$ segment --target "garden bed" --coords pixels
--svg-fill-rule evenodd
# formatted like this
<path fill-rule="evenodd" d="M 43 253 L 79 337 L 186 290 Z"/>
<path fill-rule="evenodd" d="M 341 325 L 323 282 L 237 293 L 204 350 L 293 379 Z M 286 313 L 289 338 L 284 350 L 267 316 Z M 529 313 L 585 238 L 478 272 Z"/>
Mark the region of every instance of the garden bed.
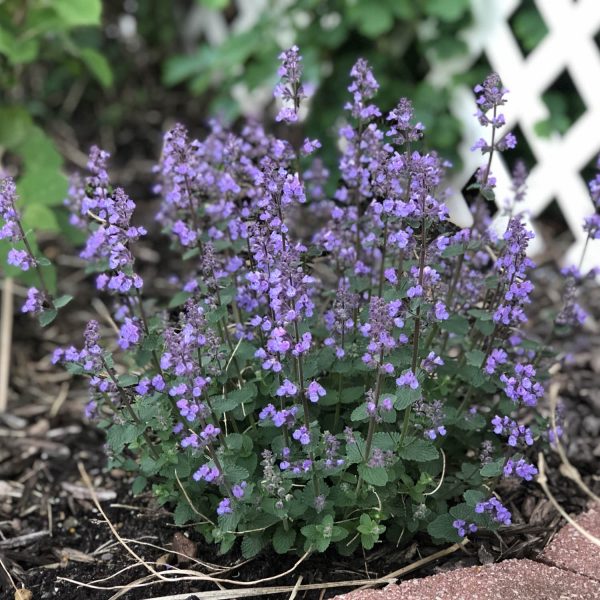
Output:
<path fill-rule="evenodd" d="M 13 344 L 12 395 L 8 413 L 0 418 L 0 533 L 0 557 L 16 583 L 30 589 L 35 599 L 49 598 L 111 598 L 118 590 L 93 590 L 64 580 L 69 579 L 85 583 L 110 577 L 97 586 L 127 585 L 147 575 L 143 566 L 131 567 L 135 562 L 119 544 L 95 507 L 89 490 L 82 481 L 77 463 L 82 462 L 106 513 L 120 536 L 162 547 L 131 545 L 145 560 L 160 562 L 159 571 L 173 564 L 185 569 L 193 568 L 192 562 L 180 561 L 168 551 L 174 549 L 228 569 L 218 576 L 234 580 L 253 581 L 271 577 L 292 568 L 299 557 L 276 555 L 271 551 L 245 562 L 237 546 L 226 556 L 217 556 L 214 548 L 203 543 L 192 527 L 178 528 L 172 525 L 172 514 L 157 506 L 149 494 L 133 497 L 131 491 L 132 476 L 119 470 L 106 471 L 102 434 L 82 419 L 86 390 L 67 374 L 49 364 L 48 357 L 56 343 L 67 343 L 67 331 L 80 330 L 80 325 L 90 316 L 86 298 L 80 297 L 69 313 L 70 322 L 42 331 L 25 318 L 17 317 Z M 497 489 L 513 516 L 513 524 L 497 533 L 479 531 L 464 548 L 407 573 L 406 577 L 419 577 L 461 567 L 514 558 L 536 558 L 563 522 L 539 486 L 534 483 L 510 487 L 510 480 Z M 587 330 L 559 343 L 564 352 L 572 355 L 557 377 L 562 383 L 560 394 L 565 406 L 565 445 L 570 459 L 592 491 L 600 492 L 600 482 L 596 470 L 600 449 L 597 435 L 600 428 L 600 341 L 593 318 Z M 443 549 L 422 536 L 398 546 L 383 541 L 371 551 L 347 559 L 331 552 L 306 558 L 291 574 L 259 585 L 294 586 L 301 575 L 303 584 L 372 579 L 385 576 Z M 560 474 L 558 457 L 548 455 L 550 490 L 569 514 L 584 511 L 587 501 L 575 483 Z M 131 599 L 217 589 L 214 583 L 196 581 L 161 584 L 129 591 L 121 597 Z M 540 270 L 538 313 L 561 302 L 561 288 L 553 266 Z M 303 592 L 306 598 L 331 597 L 352 587 Z M 583 299 L 598 320 L 599 294 Z M 3 590 L 11 590 L 6 574 L 0 572 Z M 77 275 L 70 271 L 64 280 L 67 289 Z M 193 543 L 180 542 L 183 531 Z M 289 598 L 289 593 L 270 597 Z"/>

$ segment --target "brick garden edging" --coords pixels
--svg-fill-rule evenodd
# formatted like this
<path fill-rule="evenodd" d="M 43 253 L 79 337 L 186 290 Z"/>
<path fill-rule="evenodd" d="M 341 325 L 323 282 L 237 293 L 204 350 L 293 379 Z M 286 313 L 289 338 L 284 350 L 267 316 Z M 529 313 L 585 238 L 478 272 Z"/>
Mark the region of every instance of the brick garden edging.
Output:
<path fill-rule="evenodd" d="M 588 540 L 571 525 L 565 525 L 537 560 L 513 559 L 491 565 L 465 568 L 419 579 L 414 579 L 391 585 L 379 590 L 367 589 L 336 596 L 336 600 L 530 600 L 600 600 L 600 548 Z M 600 537 L 600 511 L 593 508 L 576 518 L 577 523 L 594 536 Z"/>

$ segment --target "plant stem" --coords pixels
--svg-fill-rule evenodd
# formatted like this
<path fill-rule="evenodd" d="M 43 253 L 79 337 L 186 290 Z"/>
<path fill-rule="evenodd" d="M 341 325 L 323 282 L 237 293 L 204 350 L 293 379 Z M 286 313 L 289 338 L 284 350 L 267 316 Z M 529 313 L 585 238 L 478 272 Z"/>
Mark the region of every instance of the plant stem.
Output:
<path fill-rule="evenodd" d="M 378 295 L 380 297 L 382 296 L 384 279 L 385 264 L 386 254 L 387 241 L 388 229 L 388 221 L 386 218 L 384 225 L 383 239 L 383 243 L 381 251 L 381 258 L 379 274 Z"/>
<path fill-rule="evenodd" d="M 39 280 L 40 286 L 52 310 L 56 310 L 52 297 L 47 286 L 40 266 L 26 237 L 26 235 L 21 224 L 20 219 L 16 220 L 21 236 L 27 252 L 34 265 Z"/>
<path fill-rule="evenodd" d="M 416 377 L 416 372 L 418 363 L 419 351 L 419 343 L 421 323 L 421 308 L 420 304 L 417 308 L 414 328 L 413 341 L 413 347 L 411 365 L 412 372 Z M 426 249 L 426 238 L 427 230 L 425 217 L 423 215 L 421 227 L 421 245 L 419 259 L 419 276 L 418 281 L 422 289 L 424 279 L 424 273 Z M 411 408 L 410 404 L 405 410 L 400 441 L 400 446 L 403 443 L 408 431 L 410 420 Z"/>
<path fill-rule="evenodd" d="M 370 457 L 372 442 L 376 427 L 376 414 L 381 393 L 382 373 L 382 368 L 384 356 L 384 349 L 382 348 L 380 352 L 374 396 L 375 414 L 371 415 L 369 422 L 369 426 L 365 446 L 365 453 L 363 459 L 366 467 L 368 465 L 368 461 Z M 354 494 L 358 495 L 362 487 L 363 477 L 359 474 L 356 490 Z"/>
<path fill-rule="evenodd" d="M 104 358 L 102 356 L 101 361 L 109 377 L 112 381 L 116 388 L 122 401 L 126 406 L 131 417 L 137 425 L 144 425 L 135 412 L 132 405 L 131 400 L 126 390 L 125 390 L 120 386 L 115 374 L 107 364 Z M 148 446 L 150 452 L 155 460 L 158 460 L 159 456 L 145 428 L 142 434 Z"/>

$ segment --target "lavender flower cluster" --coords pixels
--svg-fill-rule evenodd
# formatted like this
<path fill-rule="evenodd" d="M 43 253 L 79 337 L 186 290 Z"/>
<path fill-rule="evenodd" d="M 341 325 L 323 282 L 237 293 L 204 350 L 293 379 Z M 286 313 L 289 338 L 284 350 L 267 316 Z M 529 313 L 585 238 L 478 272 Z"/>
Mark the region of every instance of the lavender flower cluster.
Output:
<path fill-rule="evenodd" d="M 454 539 L 485 527 L 510 526 L 511 514 L 495 496 L 470 507 L 468 518 L 451 519 L 446 502 L 465 492 L 487 492 L 501 477 L 516 477 L 528 483 L 538 472 L 526 457 L 546 435 L 543 425 L 524 426 L 524 415 L 536 412 L 545 392 L 544 346 L 526 339 L 527 310 L 533 289 L 528 245 L 532 237 L 518 208 L 526 189 L 524 168 L 515 169 L 514 197 L 507 205 L 508 225 L 504 234 L 496 234 L 488 206 L 494 195 L 493 157 L 518 143 L 511 132 L 501 136 L 508 93 L 495 73 L 476 87 L 476 119 L 492 133 L 473 146 L 486 159 L 476 176 L 472 226 L 458 230 L 448 220 L 446 172 L 450 165 L 434 151 L 423 150 L 424 125 L 414 119 L 413 104 L 405 97 L 387 113 L 373 102 L 379 86 L 368 63 L 360 58 L 351 70 L 348 101 L 340 131 L 339 176 L 332 177 L 316 154 L 321 142 L 298 135 L 298 114 L 306 95 L 299 48 L 283 51 L 275 96 L 284 103 L 276 119 L 294 128 L 294 143 L 271 135 L 262 125 L 250 121 L 234 133 L 213 120 L 207 137 L 195 140 L 181 124 L 166 132 L 154 190 L 162 200 L 155 220 L 171 244 L 171 304 L 153 298 L 136 265 L 133 248 L 148 232 L 133 222 L 135 203 L 109 179 L 106 152 L 92 148 L 86 178 L 73 177 L 67 201 L 73 224 L 89 232 L 81 255 L 96 274 L 97 291 L 111 299 L 117 346 L 110 343 L 112 333 L 93 320 L 85 331 L 83 348 L 58 348 L 52 359 L 90 378 L 88 413 L 106 428 L 114 463 L 139 470 L 134 492 L 151 482 L 160 502 L 174 505 L 178 524 L 202 516 L 199 530 L 226 553 L 243 532 L 242 552 L 249 557 L 270 543 L 281 553 L 300 548 L 324 550 L 334 542 L 346 553 L 362 543 L 371 547 L 385 529 L 397 543 L 421 528 L 437 539 Z M 15 243 L 27 241 L 19 223 L 14 184 L 5 180 L 0 188 L 1 234 Z M 580 324 L 583 310 L 574 300 L 582 275 L 574 269 L 572 289 L 557 323 Z M 43 289 L 29 297 L 26 310 L 44 313 L 52 299 Z M 27 248 L 11 255 L 10 261 L 29 269 L 37 260 Z M 599 226 L 591 216 L 584 225 L 590 240 L 598 237 Z M 589 187 L 597 206 L 600 186 L 598 176 Z"/>

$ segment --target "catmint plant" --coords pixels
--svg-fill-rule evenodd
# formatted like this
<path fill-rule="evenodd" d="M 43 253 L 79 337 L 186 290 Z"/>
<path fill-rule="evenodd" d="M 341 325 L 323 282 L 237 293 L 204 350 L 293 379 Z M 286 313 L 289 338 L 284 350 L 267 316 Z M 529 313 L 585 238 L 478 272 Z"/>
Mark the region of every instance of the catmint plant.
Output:
<path fill-rule="evenodd" d="M 113 330 L 90 320 L 80 344 L 55 350 L 53 361 L 90 380 L 86 416 L 106 431 L 111 463 L 134 473 L 133 493 L 150 488 L 160 503 L 172 507 L 177 525 L 190 522 L 224 554 L 240 539 L 242 554 L 249 558 L 271 544 L 278 553 L 327 550 L 332 544 L 342 555 L 373 546 L 385 538 L 399 545 L 424 530 L 437 542 L 459 540 L 480 530 L 511 526 L 511 513 L 493 491 L 504 477 L 528 483 L 538 474 L 531 460 L 536 447 L 548 439 L 548 424 L 538 411 L 545 392 L 547 346 L 526 338 L 534 264 L 526 252 L 533 233 L 527 229 L 520 207 L 527 186 L 524 166 L 515 167 L 513 196 L 505 205 L 509 225 L 499 235 L 492 226 L 489 205 L 495 194 L 494 157 L 518 143 L 512 134 L 502 134 L 508 93 L 495 73 L 475 88 L 477 120 L 491 133 L 473 145 L 484 161 L 476 176 L 472 226 L 458 230 L 448 221 L 445 159 L 422 146 L 425 126 L 414 120 L 412 103 L 404 97 L 387 113 L 375 103 L 378 84 L 369 64 L 359 59 L 352 69 L 340 131 L 339 173 L 329 173 L 316 155 L 321 143 L 289 131 L 291 142 L 250 121 L 234 132 L 213 121 L 205 139 L 194 139 L 181 124 L 168 131 L 155 173 L 161 204 L 155 219 L 176 259 L 168 305 L 152 297 L 132 248 L 148 232 L 132 221 L 136 203 L 109 180 L 107 152 L 92 148 L 86 175 L 73 177 L 66 203 L 72 213 L 71 222 L 89 235 L 80 256 L 87 261 L 98 291 L 112 303 Z M 301 55 L 295 46 L 282 53 L 276 97 L 282 102 L 276 120 L 286 127 L 299 128 L 298 113 L 304 99 Z M 1 186 L 2 236 L 17 244 L 9 260 L 26 268 L 38 267 L 20 224 L 13 181 L 5 180 Z M 564 309 L 556 316 L 557 327 L 577 326 L 585 318 L 576 298 L 581 271 L 569 269 Z M 58 307 L 40 277 L 40 289 L 30 290 L 23 311 L 45 314 Z M 594 215 L 584 223 L 590 241 L 599 237 Z M 598 176 L 589 189 L 598 208 Z"/>

